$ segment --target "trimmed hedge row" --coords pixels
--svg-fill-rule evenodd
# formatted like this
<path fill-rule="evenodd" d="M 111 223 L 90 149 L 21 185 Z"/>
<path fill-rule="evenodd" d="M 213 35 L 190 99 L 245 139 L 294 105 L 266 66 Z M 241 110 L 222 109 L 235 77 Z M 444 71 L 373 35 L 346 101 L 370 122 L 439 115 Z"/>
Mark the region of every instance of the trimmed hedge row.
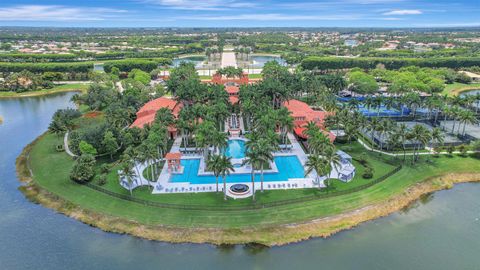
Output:
<path fill-rule="evenodd" d="M 93 70 L 94 61 L 87 61 L 85 62 L 64 62 L 52 63 L 54 62 L 46 63 L 20 63 L 0 62 L 0 72 L 19 72 L 26 70 L 36 73 L 51 72 L 87 72 Z M 159 64 L 163 65 L 172 63 L 170 58 L 155 58 L 153 59 L 133 59 L 113 60 L 104 62 L 104 68 L 106 72 L 110 72 L 112 67 L 116 67 L 123 71 L 127 72 L 133 69 L 140 69 L 149 72 L 158 67 Z"/>
<path fill-rule="evenodd" d="M 428 58 L 392 58 L 370 57 L 349 58 L 327 57 L 308 57 L 302 61 L 301 66 L 305 69 L 311 70 L 316 69 L 321 70 L 344 69 L 348 69 L 356 67 L 366 69 L 374 69 L 379 64 L 383 64 L 388 69 L 398 69 L 402 67 L 409 66 L 429 67 L 433 68 L 438 67 L 443 67 L 456 69 L 465 67 L 480 66 L 480 57 L 462 57 Z"/>
<path fill-rule="evenodd" d="M 124 59 L 126 60 L 121 60 L 105 62 L 104 64 L 104 68 L 105 72 L 110 72 L 113 67 L 117 67 L 120 71 L 124 72 L 128 72 L 132 70 L 133 69 L 139 69 L 144 71 L 149 72 L 158 67 L 159 63 L 158 61 L 149 60 L 135 59 Z"/>
<path fill-rule="evenodd" d="M 16 63 L 0 62 L 0 72 L 20 72 L 24 70 L 28 70 L 28 71 L 36 73 L 51 72 L 87 72 L 93 69 L 93 62 L 78 62 L 56 63 Z"/>

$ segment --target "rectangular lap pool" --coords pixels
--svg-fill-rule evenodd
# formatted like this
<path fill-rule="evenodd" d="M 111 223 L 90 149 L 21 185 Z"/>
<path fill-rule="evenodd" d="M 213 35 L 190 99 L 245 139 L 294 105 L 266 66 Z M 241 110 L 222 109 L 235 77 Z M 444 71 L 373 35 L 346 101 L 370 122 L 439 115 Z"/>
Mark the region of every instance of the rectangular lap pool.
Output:
<path fill-rule="evenodd" d="M 264 181 L 286 181 L 290 178 L 304 178 L 304 169 L 300 162 L 296 156 L 280 156 L 274 158 L 278 171 L 277 173 L 264 173 Z M 184 174 L 175 174 L 170 177 L 170 182 L 189 182 L 192 184 L 208 184 L 215 183 L 216 181 L 214 176 L 198 176 L 198 174 L 200 159 L 182 159 L 181 164 L 184 168 Z M 227 176 L 227 182 L 230 183 L 251 182 L 251 174 L 236 174 Z M 255 173 L 255 182 L 260 182 L 260 173 Z M 222 182 L 221 177 L 218 182 Z"/>

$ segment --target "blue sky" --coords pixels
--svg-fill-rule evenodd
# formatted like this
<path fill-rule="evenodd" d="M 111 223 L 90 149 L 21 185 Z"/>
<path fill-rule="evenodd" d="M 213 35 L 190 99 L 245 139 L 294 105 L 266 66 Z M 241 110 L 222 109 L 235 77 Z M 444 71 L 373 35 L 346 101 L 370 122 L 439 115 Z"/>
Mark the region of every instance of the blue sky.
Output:
<path fill-rule="evenodd" d="M 263 1 L 259 0 L 118 0 L 86 0 L 82 1 L 48 0 L 0 0 L 0 26 L 69 26 L 88 27 L 92 26 L 103 27 L 165 27 L 169 26 L 184 27 L 252 27 L 256 26 L 277 27 L 397 27 L 449 27 L 480 26 L 480 0 L 354 0 L 326 0 L 322 1 L 302 0 Z"/>

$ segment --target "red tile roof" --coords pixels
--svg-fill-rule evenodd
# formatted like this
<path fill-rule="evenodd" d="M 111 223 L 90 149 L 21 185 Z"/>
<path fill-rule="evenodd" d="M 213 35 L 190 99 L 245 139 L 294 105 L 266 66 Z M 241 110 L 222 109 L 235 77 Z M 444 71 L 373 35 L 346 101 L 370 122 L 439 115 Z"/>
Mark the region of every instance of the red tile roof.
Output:
<path fill-rule="evenodd" d="M 229 100 L 231 104 L 235 104 L 239 102 L 239 97 L 237 96 L 229 96 Z"/>
<path fill-rule="evenodd" d="M 291 114 L 294 119 L 294 132 L 300 137 L 306 139 L 306 136 L 302 134 L 305 129 L 305 125 L 309 122 L 314 121 L 322 130 L 325 127 L 323 126 L 325 118 L 331 113 L 323 111 L 316 111 L 309 107 L 306 103 L 294 99 L 286 101 L 283 105 L 291 112 Z M 332 142 L 334 141 L 336 136 L 333 133 L 323 130 L 324 134 L 327 135 Z"/>
<path fill-rule="evenodd" d="M 132 127 L 137 127 L 142 128 L 147 125 L 153 122 L 155 118 L 156 112 L 162 108 L 168 108 L 176 118 L 177 117 L 183 105 L 174 100 L 163 97 L 161 97 L 148 102 L 136 113 L 137 118 L 131 126 Z M 173 127 L 169 127 L 169 130 L 177 130 Z"/>
<path fill-rule="evenodd" d="M 237 86 L 225 86 L 225 91 L 226 89 L 227 93 L 232 94 L 238 94 L 239 90 L 239 87 Z"/>
<path fill-rule="evenodd" d="M 306 103 L 293 99 L 288 101 L 284 102 L 284 106 L 293 114 L 291 114 L 294 119 L 295 124 L 300 126 L 309 122 L 313 121 L 323 126 L 324 119 L 330 114 L 328 112 L 322 111 L 316 111 L 309 107 Z"/>
<path fill-rule="evenodd" d="M 181 158 L 181 153 L 179 152 L 170 152 L 165 155 L 165 159 L 170 160 L 177 160 Z"/>

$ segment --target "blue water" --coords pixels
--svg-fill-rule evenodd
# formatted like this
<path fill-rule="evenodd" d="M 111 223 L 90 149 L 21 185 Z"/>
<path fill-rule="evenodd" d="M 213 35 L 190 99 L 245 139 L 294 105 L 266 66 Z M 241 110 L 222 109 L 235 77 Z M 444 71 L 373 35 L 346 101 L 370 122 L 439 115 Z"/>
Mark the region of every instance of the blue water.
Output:
<path fill-rule="evenodd" d="M 182 62 L 191 63 L 193 63 L 194 64 L 196 68 L 198 68 L 202 67 L 204 60 L 205 62 L 205 57 L 201 56 L 189 56 L 191 57 L 176 58 L 172 60 L 172 64 L 174 67 L 178 67 Z"/>
<path fill-rule="evenodd" d="M 275 61 L 279 63 L 280 65 L 284 66 L 286 65 L 286 61 L 283 58 L 276 56 L 261 55 L 255 56 L 251 56 L 252 63 L 253 61 L 252 67 L 257 68 L 262 68 L 265 64 L 266 63 L 270 61 Z"/>
<path fill-rule="evenodd" d="M 475 95 L 480 94 L 480 89 L 478 90 L 473 90 L 464 92 L 459 95 L 462 97 L 463 97 L 471 95 Z M 475 102 L 473 105 L 475 107 L 479 107 L 480 109 L 480 104 Z"/>
<path fill-rule="evenodd" d="M 274 161 L 278 169 L 278 173 L 264 173 L 264 181 L 286 181 L 290 178 L 304 178 L 304 169 L 300 162 L 296 156 L 283 156 L 281 157 L 275 157 Z M 186 159 L 180 161 L 184 169 L 184 174 L 171 175 L 170 182 L 189 182 L 192 184 L 202 184 L 215 183 L 216 181 L 215 176 L 198 176 L 198 174 L 200 159 L 191 159 L 185 160 Z M 247 182 L 251 181 L 251 174 L 235 174 L 227 176 L 227 182 L 232 183 Z M 260 182 L 260 175 L 259 173 L 255 175 L 255 182 Z"/>
<path fill-rule="evenodd" d="M 58 109 L 73 106 L 69 101 L 73 93 L 17 99 L 0 99 L 0 114 L 5 120 L 0 126 L 0 270 L 19 270 L 44 269 L 53 270 L 90 270 L 173 269 L 211 270 L 224 269 L 236 270 L 253 269 L 273 269 L 277 270 L 292 269 L 388 269 L 395 270 L 414 269 L 431 270 L 478 269 L 480 264 L 478 253 L 480 238 L 480 183 L 460 184 L 449 190 L 438 192 L 415 203 L 408 210 L 362 224 L 351 230 L 337 234 L 330 238 L 317 238 L 285 246 L 266 249 L 257 249 L 246 246 L 220 246 L 193 244 L 175 244 L 145 240 L 131 236 L 104 232 L 29 201 L 17 188 L 21 185 L 16 176 L 15 160 L 24 146 L 46 130 L 53 114 Z M 188 215 L 188 210 L 177 214 Z"/>
<path fill-rule="evenodd" d="M 246 157 L 245 156 L 246 149 L 245 146 L 245 141 L 241 140 L 228 140 L 228 145 L 225 151 L 225 155 L 234 159 L 238 159 Z"/>

